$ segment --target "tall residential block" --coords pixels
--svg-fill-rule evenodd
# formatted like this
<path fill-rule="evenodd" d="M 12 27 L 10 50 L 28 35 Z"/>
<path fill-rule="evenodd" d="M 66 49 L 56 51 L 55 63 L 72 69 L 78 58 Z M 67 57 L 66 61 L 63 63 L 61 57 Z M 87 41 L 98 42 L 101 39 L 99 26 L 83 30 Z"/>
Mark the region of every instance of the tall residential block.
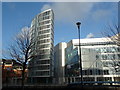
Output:
<path fill-rule="evenodd" d="M 53 53 L 54 47 L 54 14 L 52 9 L 47 9 L 49 10 L 46 10 L 40 13 L 32 20 L 31 27 L 31 39 L 30 37 L 32 44 L 31 53 L 30 53 L 32 57 L 29 62 L 29 74 L 28 72 L 29 81 L 35 83 L 46 83 L 44 84 L 52 83 L 53 79 L 54 71 L 53 73 L 54 67 L 54 51 Z"/>

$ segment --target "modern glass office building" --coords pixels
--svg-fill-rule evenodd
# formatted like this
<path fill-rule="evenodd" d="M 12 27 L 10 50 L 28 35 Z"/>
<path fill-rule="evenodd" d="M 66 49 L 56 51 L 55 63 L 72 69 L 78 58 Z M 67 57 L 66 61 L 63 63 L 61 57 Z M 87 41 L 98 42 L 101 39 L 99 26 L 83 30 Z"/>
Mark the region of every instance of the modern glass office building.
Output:
<path fill-rule="evenodd" d="M 54 54 L 53 52 L 54 48 L 54 14 L 52 9 L 47 9 L 49 10 L 46 10 L 40 13 L 32 20 L 31 27 L 31 38 L 32 44 L 31 53 L 30 53 L 32 57 L 32 58 L 29 62 L 29 71 L 28 75 L 30 82 L 37 83 L 52 83 L 54 71 L 53 73 L 54 64 L 53 61 L 54 63 L 54 56 L 53 58 Z"/>
<path fill-rule="evenodd" d="M 120 47 L 118 46 L 113 42 L 110 39 L 106 38 L 91 38 L 89 39 L 81 39 L 81 57 L 80 57 L 82 60 L 83 81 L 120 81 L 120 68 L 119 70 L 120 62 Z M 66 58 L 64 59 L 66 60 L 65 67 L 65 73 L 66 81 L 67 83 L 74 82 L 79 82 L 80 80 L 80 73 L 81 75 L 79 64 L 79 46 L 79 41 L 78 39 L 74 39 L 69 42 L 67 48 L 65 49 L 66 53 L 65 51 Z"/>
<path fill-rule="evenodd" d="M 65 62 L 64 69 L 65 76 L 64 74 L 65 82 L 68 83 L 75 82 L 79 82 L 81 81 L 80 74 L 81 74 L 79 64 L 79 56 L 82 60 L 82 67 L 83 81 L 116 81 L 120 81 L 120 47 L 113 42 L 108 38 L 90 38 L 88 39 L 80 39 L 81 45 L 81 57 L 79 54 L 79 39 L 74 39 L 67 43 L 66 42 L 67 46 L 68 47 L 64 48 L 65 54 Z M 61 55 L 60 52 L 59 54 Z M 59 57 L 58 55 L 57 57 Z"/>

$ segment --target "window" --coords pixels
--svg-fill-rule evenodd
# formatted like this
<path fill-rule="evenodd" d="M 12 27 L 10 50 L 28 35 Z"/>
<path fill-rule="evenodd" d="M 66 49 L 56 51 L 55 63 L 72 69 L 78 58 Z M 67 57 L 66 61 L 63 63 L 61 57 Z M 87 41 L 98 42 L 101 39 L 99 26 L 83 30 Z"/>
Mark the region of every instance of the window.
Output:
<path fill-rule="evenodd" d="M 105 67 L 108 67 L 108 62 L 103 62 L 103 66 Z"/>
<path fill-rule="evenodd" d="M 107 49 L 105 48 L 101 48 L 101 52 L 104 53 L 108 52 L 107 51 Z"/>
<path fill-rule="evenodd" d="M 49 75 L 50 74 L 49 71 L 38 71 L 37 70 L 36 75 Z"/>
<path fill-rule="evenodd" d="M 108 70 L 104 70 L 104 75 L 109 75 L 109 71 Z"/>
<path fill-rule="evenodd" d="M 39 26 L 42 25 L 51 23 L 50 22 L 50 20 L 45 21 L 39 22 Z"/>
<path fill-rule="evenodd" d="M 115 54 L 109 54 L 109 59 L 111 60 L 115 60 L 116 59 Z"/>
<path fill-rule="evenodd" d="M 96 60 L 99 60 L 99 55 L 96 55 Z"/>
<path fill-rule="evenodd" d="M 43 16 L 49 15 L 50 13 L 50 11 L 47 11 L 43 13 Z"/>
<path fill-rule="evenodd" d="M 37 41 L 37 44 L 40 44 L 40 41 Z"/>
<path fill-rule="evenodd" d="M 40 60 L 35 62 L 38 64 L 50 64 L 50 60 Z"/>
<path fill-rule="evenodd" d="M 47 15 L 51 14 L 50 13 L 50 11 L 47 11 Z"/>
<path fill-rule="evenodd" d="M 120 52 L 120 48 L 118 46 L 117 51 Z"/>
<path fill-rule="evenodd" d="M 112 52 L 116 52 L 116 51 L 115 47 L 112 47 L 111 50 Z"/>
<path fill-rule="evenodd" d="M 104 80 L 107 81 L 111 81 L 113 79 L 110 77 L 104 77 Z"/>
<path fill-rule="evenodd" d="M 51 27 L 49 26 L 51 25 L 43 25 L 45 26 L 40 26 L 39 29 L 40 30 L 46 29 Z"/>
<path fill-rule="evenodd" d="M 50 47 L 50 44 L 43 44 L 45 45 L 41 45 L 40 44 L 39 49 L 46 48 Z"/>
<path fill-rule="evenodd" d="M 50 25 L 47 25 L 47 28 L 50 28 Z"/>
<path fill-rule="evenodd" d="M 107 55 L 102 55 L 102 59 L 104 60 L 107 60 Z"/>
<path fill-rule="evenodd" d="M 101 71 L 99 69 L 98 71 L 98 75 L 101 75 Z"/>
<path fill-rule="evenodd" d="M 117 54 L 119 61 L 120 59 L 120 54 Z"/>
<path fill-rule="evenodd" d="M 38 34 L 38 35 L 48 33 L 50 32 L 50 29 L 46 29 L 48 30 L 39 31 Z"/>
<path fill-rule="evenodd" d="M 50 39 L 43 39 L 45 40 L 40 40 L 41 45 L 43 43 L 49 43 L 50 41 Z"/>
<path fill-rule="evenodd" d="M 98 48 L 94 49 L 96 50 L 96 52 L 100 53 L 102 51 Z"/>
<path fill-rule="evenodd" d="M 43 18 L 48 19 L 50 18 L 50 16 L 46 16 Z"/>
<path fill-rule="evenodd" d="M 43 35 L 39 36 L 39 39 L 48 38 L 50 37 L 50 34 L 45 34 L 47 35 Z"/>
<path fill-rule="evenodd" d="M 50 54 L 45 54 L 43 55 L 39 55 L 38 58 L 41 59 L 46 59 L 50 58 Z"/>
<path fill-rule="evenodd" d="M 49 49 L 43 49 L 45 50 L 41 50 L 40 49 L 39 54 L 47 54 L 48 53 L 49 55 L 50 51 Z"/>
<path fill-rule="evenodd" d="M 90 75 L 92 75 L 92 70 L 89 71 Z"/>

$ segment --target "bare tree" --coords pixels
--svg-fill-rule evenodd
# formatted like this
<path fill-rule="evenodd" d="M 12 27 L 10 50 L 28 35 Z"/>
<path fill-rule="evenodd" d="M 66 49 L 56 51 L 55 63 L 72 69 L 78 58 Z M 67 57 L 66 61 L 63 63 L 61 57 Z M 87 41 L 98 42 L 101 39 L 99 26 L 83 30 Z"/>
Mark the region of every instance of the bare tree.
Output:
<path fill-rule="evenodd" d="M 30 40 L 30 29 L 28 27 L 24 27 L 20 33 L 16 36 L 14 41 L 12 45 L 11 45 L 9 49 L 10 53 L 10 54 L 12 57 L 14 59 L 18 62 L 22 64 L 23 69 L 22 70 L 22 82 L 21 82 L 23 89 L 24 87 L 25 74 L 25 70 L 27 65 L 28 60 L 31 58 L 30 53 L 31 46 L 32 44 Z"/>
<path fill-rule="evenodd" d="M 112 25 L 114 26 L 109 25 L 106 32 L 106 29 L 105 32 L 102 33 L 104 36 L 108 38 L 108 40 L 112 41 L 112 42 L 118 46 L 118 50 L 116 50 L 116 52 L 120 51 L 120 27 L 118 23 L 118 25 L 116 24 Z M 113 61 L 114 64 L 114 68 L 116 72 L 119 72 L 120 71 L 119 67 L 120 69 L 120 62 Z M 119 57 L 120 59 L 120 56 L 118 56 Z"/>
<path fill-rule="evenodd" d="M 119 25 L 115 25 L 111 26 L 109 24 L 108 31 L 106 31 L 102 34 L 107 37 L 115 43 L 116 43 L 116 45 L 120 46 L 120 26 Z"/>

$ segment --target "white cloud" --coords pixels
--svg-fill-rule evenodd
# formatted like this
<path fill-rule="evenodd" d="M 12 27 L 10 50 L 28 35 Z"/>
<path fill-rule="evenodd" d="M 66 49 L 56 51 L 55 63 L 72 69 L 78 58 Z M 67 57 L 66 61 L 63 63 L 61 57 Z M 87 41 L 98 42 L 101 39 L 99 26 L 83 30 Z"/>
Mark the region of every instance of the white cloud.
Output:
<path fill-rule="evenodd" d="M 50 5 L 46 4 L 42 7 L 41 11 L 43 11 L 47 9 L 50 9 L 52 7 Z"/>
<path fill-rule="evenodd" d="M 94 36 L 94 34 L 93 33 L 89 33 L 86 37 L 87 38 L 93 38 Z"/>
<path fill-rule="evenodd" d="M 111 15 L 112 11 L 111 9 L 113 8 L 108 9 L 104 9 L 100 7 L 98 8 L 96 9 L 98 10 L 93 10 L 93 6 L 95 9 L 94 5 L 99 3 L 95 2 L 55 2 L 51 4 L 45 4 L 41 10 L 41 11 L 51 8 L 54 10 L 55 16 L 55 20 L 61 22 L 59 21 L 66 22 L 71 22 L 73 23 L 79 20 L 82 21 L 88 20 L 90 18 L 96 21 L 101 20 L 103 18 L 108 18 L 108 15 Z"/>
<path fill-rule="evenodd" d="M 54 10 L 55 15 L 55 19 L 59 21 L 64 21 L 62 22 L 66 21 L 64 22 L 69 21 L 73 21 L 85 19 L 85 18 L 89 13 L 92 8 L 94 3 L 86 2 L 76 3 L 78 2 L 66 2 L 64 3 L 60 2 L 58 3 L 53 3 L 51 6 L 47 4 L 45 4 L 41 10 L 41 11 L 46 9 L 51 8 Z"/>
<path fill-rule="evenodd" d="M 93 11 L 92 18 L 96 21 L 97 21 L 104 18 L 105 20 L 106 18 L 107 17 L 112 14 L 109 13 L 112 13 L 108 10 L 102 10 L 104 9 L 100 10 L 102 9 L 98 10 L 94 12 Z"/>

